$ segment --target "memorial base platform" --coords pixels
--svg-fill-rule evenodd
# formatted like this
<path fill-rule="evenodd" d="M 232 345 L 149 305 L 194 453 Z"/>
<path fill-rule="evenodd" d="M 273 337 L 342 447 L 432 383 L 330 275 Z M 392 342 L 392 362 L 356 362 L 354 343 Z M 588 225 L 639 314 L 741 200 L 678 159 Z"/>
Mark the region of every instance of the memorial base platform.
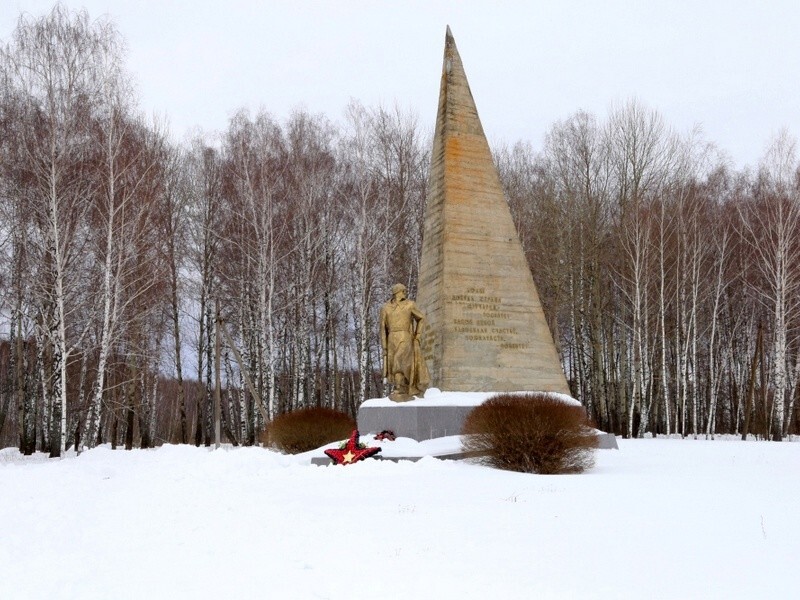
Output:
<path fill-rule="evenodd" d="M 460 434 L 464 422 L 470 411 L 497 393 L 493 392 L 443 392 L 434 388 L 427 391 L 424 398 L 398 403 L 392 401 L 387 398 L 378 398 L 365 401 L 358 410 L 357 419 L 358 430 L 364 435 L 389 430 L 399 437 L 406 437 L 420 441 L 456 435 Z M 598 431 L 599 448 L 610 449 L 618 449 L 615 435 Z M 567 402 L 578 402 L 569 396 L 556 394 Z"/>

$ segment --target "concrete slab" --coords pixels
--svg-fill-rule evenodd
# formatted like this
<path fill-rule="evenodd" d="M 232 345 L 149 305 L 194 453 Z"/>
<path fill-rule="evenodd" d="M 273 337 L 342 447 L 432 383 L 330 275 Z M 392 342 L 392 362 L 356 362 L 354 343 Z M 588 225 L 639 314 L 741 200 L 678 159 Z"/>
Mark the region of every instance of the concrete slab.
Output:
<path fill-rule="evenodd" d="M 598 431 L 598 449 L 619 449 L 615 434 Z"/>
<path fill-rule="evenodd" d="M 417 404 L 399 404 L 395 406 L 369 406 L 363 405 L 359 408 L 357 419 L 359 431 L 366 433 L 370 432 L 375 433 L 385 430 L 393 431 L 397 437 L 408 437 L 419 441 L 460 434 L 463 423 L 473 406 L 428 406 Z"/>
<path fill-rule="evenodd" d="M 406 437 L 420 441 L 455 435 L 460 435 L 463 424 L 469 412 L 495 393 L 491 392 L 471 393 L 442 392 L 433 389 L 424 399 L 417 399 L 404 403 L 395 403 L 385 399 L 374 399 L 364 402 L 358 410 L 357 419 L 358 428 L 362 435 L 388 430 L 393 431 L 397 437 Z M 619 449 L 614 435 L 598 431 L 600 449 Z M 565 397 L 565 401 L 577 402 L 569 397 Z"/>
<path fill-rule="evenodd" d="M 468 458 L 474 458 L 480 456 L 480 453 L 470 452 L 456 452 L 454 453 L 428 455 L 441 460 L 462 460 Z M 383 456 L 379 454 L 371 457 L 366 460 L 376 460 L 396 462 L 403 461 L 416 462 L 425 457 L 420 455 L 398 456 Z M 318 457 L 312 457 L 311 464 L 322 466 L 332 464 L 332 460 L 326 456 Z"/>

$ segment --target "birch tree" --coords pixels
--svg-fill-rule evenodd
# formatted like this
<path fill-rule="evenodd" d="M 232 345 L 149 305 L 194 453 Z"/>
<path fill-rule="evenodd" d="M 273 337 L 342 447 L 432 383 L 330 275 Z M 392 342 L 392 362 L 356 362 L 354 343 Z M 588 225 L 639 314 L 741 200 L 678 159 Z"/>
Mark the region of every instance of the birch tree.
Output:
<path fill-rule="evenodd" d="M 0 305 L 9 311 L 9 376 L 12 380 L 18 431 L 19 450 L 28 456 L 36 450 L 36 407 L 35 382 L 31 374 L 30 350 L 34 321 L 33 286 L 30 275 L 35 267 L 35 256 L 30 250 L 30 240 L 34 233 L 29 216 L 31 208 L 32 192 L 27 174 L 24 144 L 25 135 L 21 127 L 25 111 L 20 91 L 12 86 L 11 64 L 4 52 L 0 61 L 0 231 L 0 250 L 2 250 L 0 268 Z"/>
<path fill-rule="evenodd" d="M 182 171 L 186 156 L 177 148 L 165 147 L 160 164 L 164 179 L 162 192 L 158 198 L 156 226 L 164 242 L 165 259 L 169 272 L 167 309 L 171 326 L 173 355 L 175 365 L 176 391 L 179 416 L 180 442 L 186 444 L 189 439 L 189 432 L 183 370 L 182 341 L 182 313 L 181 309 L 182 285 L 181 269 L 186 260 L 188 231 L 187 233 L 188 193 Z"/>
<path fill-rule="evenodd" d="M 652 257 L 649 219 L 652 215 L 652 202 L 666 183 L 675 154 L 675 137 L 667 128 L 660 115 L 633 101 L 612 112 L 607 129 L 611 151 L 620 216 L 623 232 L 621 240 L 624 262 L 619 273 L 620 290 L 627 299 L 630 312 L 629 331 L 632 380 L 627 407 L 627 435 L 633 436 L 634 412 L 639 407 L 641 418 L 648 418 L 651 398 L 646 393 L 652 373 L 649 362 L 650 351 L 649 324 L 649 293 Z"/>
<path fill-rule="evenodd" d="M 348 133 L 346 140 L 348 179 L 347 193 L 350 197 L 351 203 L 349 210 L 354 222 L 352 242 L 348 264 L 353 277 L 352 299 L 354 324 L 356 333 L 359 381 L 358 405 L 367 398 L 369 374 L 371 370 L 369 346 L 374 334 L 370 325 L 374 320 L 371 316 L 377 284 L 381 279 L 385 282 L 386 265 L 381 266 L 381 258 L 386 255 L 384 248 L 390 244 L 390 239 L 384 229 L 390 218 L 387 203 L 380 203 L 378 199 L 378 181 L 371 167 L 371 153 L 373 146 L 368 116 L 361 106 L 352 103 L 347 112 Z"/>
<path fill-rule="evenodd" d="M 280 207 L 286 169 L 286 148 L 280 127 L 263 111 L 253 119 L 241 110 L 231 121 L 226 139 L 227 165 L 233 181 L 231 188 L 239 200 L 231 206 L 244 221 L 233 226 L 241 233 L 236 241 L 231 234 L 226 236 L 226 244 L 237 245 L 241 266 L 239 280 L 240 313 L 239 322 L 244 345 L 253 360 L 247 361 L 252 367 L 249 377 L 258 383 L 259 402 L 265 399 L 268 418 L 272 419 L 276 413 L 276 356 L 275 309 L 278 262 L 285 259 L 285 237 L 288 224 L 280 218 L 285 210 Z M 247 305 L 251 297 L 256 309 L 250 312 Z M 256 419 L 257 411 L 252 411 L 251 419 Z M 250 430 L 256 425 L 251 421 Z"/>
<path fill-rule="evenodd" d="M 81 301 L 81 253 L 85 240 L 81 227 L 96 185 L 96 180 L 86 166 L 92 163 L 93 151 L 90 130 L 93 108 L 101 90 L 102 46 L 110 34 L 108 26 L 101 22 L 90 23 L 87 12 L 71 13 L 61 5 L 56 5 L 49 15 L 40 19 L 24 16 L 20 18 L 11 43 L 3 50 L 3 59 L 9 66 L 10 84 L 16 88 L 23 99 L 22 141 L 32 193 L 31 215 L 35 224 L 40 267 L 37 292 L 41 338 L 50 344 L 50 364 L 47 379 L 46 403 L 53 406 L 51 454 L 58 457 L 65 448 L 67 415 L 67 362 L 86 330 L 72 320 Z"/>
<path fill-rule="evenodd" d="M 559 211 L 555 224 L 565 245 L 559 256 L 560 268 L 554 264 L 553 268 L 563 272 L 560 287 L 564 289 L 570 334 L 565 337 L 571 350 L 572 379 L 577 393 L 584 401 L 590 414 L 608 421 L 608 397 L 607 366 L 610 362 L 604 335 L 606 312 L 602 307 L 612 304 L 604 290 L 612 289 L 607 279 L 608 259 L 606 244 L 610 222 L 610 193 L 611 174 L 608 147 L 601 129 L 594 117 L 584 112 L 578 112 L 565 121 L 555 124 L 546 137 L 544 154 L 547 171 L 555 177 L 553 191 L 558 201 Z M 531 264 L 536 272 L 544 262 L 551 244 L 546 235 L 541 244 L 540 256 Z M 535 222 L 535 214 L 529 220 Z"/>
<path fill-rule="evenodd" d="M 219 224 L 222 201 L 221 189 L 222 179 L 222 167 L 220 153 L 198 136 L 193 141 L 187 165 L 188 184 L 191 201 L 189 211 L 193 251 L 192 256 L 195 282 L 197 309 L 196 315 L 198 339 L 196 349 L 197 380 L 205 383 L 205 394 L 197 396 L 194 445 L 211 444 L 212 358 L 214 322 L 212 311 L 216 279 L 219 239 Z"/>
<path fill-rule="evenodd" d="M 132 116 L 133 110 L 129 103 L 132 93 L 123 75 L 115 39 L 112 35 L 103 48 L 102 87 L 95 130 L 100 150 L 98 163 L 99 187 L 92 213 L 93 253 L 100 268 L 99 302 L 102 306 L 97 373 L 85 419 L 85 446 L 93 447 L 100 416 L 108 360 L 119 332 L 121 316 L 130 314 L 129 307 L 137 306 L 137 301 L 158 279 L 142 268 L 144 264 L 140 238 L 149 234 L 155 221 L 154 203 L 156 195 L 160 193 L 164 153 L 164 136 L 154 128 L 149 129 Z"/>
<path fill-rule="evenodd" d="M 795 140 L 784 131 L 771 144 L 761 165 L 758 186 L 752 206 L 742 221 L 745 236 L 752 249 L 760 285 L 753 290 L 771 312 L 772 355 L 771 360 L 771 379 L 773 391 L 772 415 L 770 419 L 772 436 L 779 441 L 784 434 L 786 423 L 787 356 L 789 325 L 796 318 L 800 300 L 800 273 L 797 268 L 800 258 L 800 197 L 798 193 L 798 163 Z"/>
<path fill-rule="evenodd" d="M 312 346 L 317 323 L 315 305 L 318 300 L 315 293 L 317 281 L 322 262 L 319 251 L 322 246 L 325 223 L 335 202 L 335 156 L 332 146 L 336 130 L 326 119 L 312 116 L 304 112 L 296 112 L 286 126 L 289 167 L 288 173 L 287 192 L 291 210 L 287 215 L 290 220 L 290 245 L 292 249 L 292 308 L 293 314 L 291 370 L 291 391 L 292 407 L 301 408 L 310 404 L 312 393 L 311 366 Z"/>

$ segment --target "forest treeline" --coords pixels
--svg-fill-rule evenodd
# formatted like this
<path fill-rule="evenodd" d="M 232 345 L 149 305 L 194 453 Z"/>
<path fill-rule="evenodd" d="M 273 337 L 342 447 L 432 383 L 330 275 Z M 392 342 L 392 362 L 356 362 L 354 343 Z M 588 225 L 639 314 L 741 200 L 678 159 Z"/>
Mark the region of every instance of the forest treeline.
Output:
<path fill-rule="evenodd" d="M 415 296 L 431 135 L 409 111 L 351 104 L 338 122 L 300 110 L 280 121 L 265 111 L 233 113 L 225 131 L 173 143 L 163 125 L 142 117 L 124 61 L 121 36 L 112 24 L 57 5 L 47 16 L 23 16 L 0 54 L 0 445 L 58 455 L 67 448 L 109 443 L 143 448 L 166 442 L 208 444 L 212 439 L 216 341 L 221 340 L 222 435 L 235 444 L 254 444 L 266 420 L 304 406 L 326 406 L 354 414 L 363 399 L 384 394 L 375 321 L 392 283 L 403 282 Z M 738 171 L 697 132 L 679 136 L 654 109 L 634 100 L 611 109 L 604 119 L 580 111 L 551 127 L 540 152 L 525 142 L 497 149 L 494 157 L 573 392 L 601 428 L 623 435 L 749 433 L 776 440 L 796 430 L 800 358 L 798 323 L 800 173 L 794 140 L 785 132 L 774 139 L 756 170 Z"/>

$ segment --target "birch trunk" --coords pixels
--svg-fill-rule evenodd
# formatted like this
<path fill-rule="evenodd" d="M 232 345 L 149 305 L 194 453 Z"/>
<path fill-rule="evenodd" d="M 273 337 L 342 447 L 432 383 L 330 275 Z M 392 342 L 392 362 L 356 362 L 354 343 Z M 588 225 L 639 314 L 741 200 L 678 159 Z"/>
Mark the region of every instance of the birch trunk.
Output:
<path fill-rule="evenodd" d="M 711 316 L 712 320 L 709 343 L 709 412 L 706 427 L 706 436 L 714 439 L 716 427 L 716 415 L 718 399 L 718 370 L 716 364 L 716 340 L 719 312 L 724 285 L 723 277 L 728 245 L 728 239 L 727 232 L 724 232 L 718 246 L 717 267 L 715 281 L 713 303 Z"/>

